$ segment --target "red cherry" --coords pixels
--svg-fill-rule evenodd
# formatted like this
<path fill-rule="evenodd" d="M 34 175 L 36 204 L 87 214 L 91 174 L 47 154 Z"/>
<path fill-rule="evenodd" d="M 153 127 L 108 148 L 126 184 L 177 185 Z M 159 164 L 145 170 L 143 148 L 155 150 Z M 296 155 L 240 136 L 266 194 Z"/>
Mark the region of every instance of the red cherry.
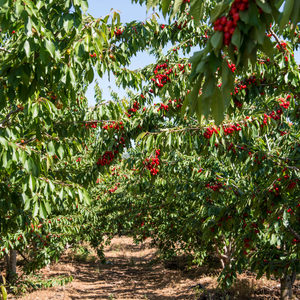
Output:
<path fill-rule="evenodd" d="M 229 29 L 226 25 L 223 29 L 224 32 L 228 32 L 229 30 Z"/>
<path fill-rule="evenodd" d="M 12 34 L 15 34 L 15 31 L 13 29 Z"/>
<path fill-rule="evenodd" d="M 240 18 L 239 14 L 237 11 L 233 16 L 234 21 L 238 21 Z"/>
<path fill-rule="evenodd" d="M 237 24 L 237 21 L 235 20 L 233 20 L 234 25 L 236 28 Z"/>
<path fill-rule="evenodd" d="M 224 39 L 224 43 L 225 45 L 229 45 L 230 43 L 230 39 Z"/>
<path fill-rule="evenodd" d="M 217 19 L 214 23 L 215 27 L 216 26 L 220 24 L 220 19 Z"/>
<path fill-rule="evenodd" d="M 244 3 L 240 3 L 239 9 L 242 11 L 244 11 L 246 8 L 246 4 Z"/>
<path fill-rule="evenodd" d="M 224 16 L 220 19 L 220 23 L 223 25 L 225 25 L 227 22 L 227 18 L 228 17 Z"/>
<path fill-rule="evenodd" d="M 229 32 L 232 36 L 235 30 L 235 27 L 231 27 L 229 30 Z"/>
<path fill-rule="evenodd" d="M 242 2 L 247 3 L 250 1 L 248 0 L 242 0 Z"/>
<path fill-rule="evenodd" d="M 218 32 L 219 31 L 223 31 L 223 25 L 219 24 L 217 27 Z"/>
<path fill-rule="evenodd" d="M 236 12 L 238 12 L 237 8 L 236 7 L 232 7 L 230 11 L 229 10 L 229 15 L 233 16 Z"/>
<path fill-rule="evenodd" d="M 233 21 L 232 20 L 228 20 L 226 23 L 226 27 L 229 28 L 231 28 L 233 25 Z"/>
<path fill-rule="evenodd" d="M 231 38 L 231 34 L 228 32 L 227 31 L 224 35 L 224 39 L 226 40 Z"/>

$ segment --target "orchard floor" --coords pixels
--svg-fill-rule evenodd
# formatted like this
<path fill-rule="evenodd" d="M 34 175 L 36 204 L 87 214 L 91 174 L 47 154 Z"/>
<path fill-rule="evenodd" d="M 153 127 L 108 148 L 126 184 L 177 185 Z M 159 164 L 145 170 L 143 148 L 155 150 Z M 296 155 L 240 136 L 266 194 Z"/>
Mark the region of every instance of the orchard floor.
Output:
<path fill-rule="evenodd" d="M 176 261 L 168 264 L 160 263 L 149 267 L 149 262 L 156 257 L 156 250 L 149 247 L 149 242 L 136 246 L 130 237 L 115 237 L 110 246 L 106 246 L 105 253 L 108 263 L 104 265 L 93 254 L 84 261 L 75 260 L 70 250 L 64 254 L 59 262 L 42 270 L 43 277 L 48 278 L 59 275 L 73 276 L 73 281 L 67 285 L 29 292 L 23 298 L 10 295 L 8 299 L 37 300 L 72 300 L 87 299 L 100 300 L 104 299 L 119 300 L 139 299 L 160 300 L 184 300 L 227 299 L 279 299 L 279 282 L 263 279 L 256 282 L 254 274 L 249 273 L 240 275 L 238 282 L 229 292 L 227 296 L 221 294 L 217 289 L 217 274 L 221 271 L 215 263 L 211 263 L 205 266 L 199 267 L 194 266 L 191 270 L 187 270 L 184 262 Z M 294 289 L 295 299 L 300 299 L 300 281 L 296 281 Z M 188 287 L 201 283 L 204 289 L 200 292 Z"/>

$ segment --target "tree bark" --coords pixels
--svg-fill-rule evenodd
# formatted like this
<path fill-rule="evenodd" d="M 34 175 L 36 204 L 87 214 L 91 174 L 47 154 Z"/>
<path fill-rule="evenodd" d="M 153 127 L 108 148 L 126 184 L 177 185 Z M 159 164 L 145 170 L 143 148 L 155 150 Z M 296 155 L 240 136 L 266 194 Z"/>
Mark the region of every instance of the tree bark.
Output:
<path fill-rule="evenodd" d="M 293 284 L 296 278 L 296 272 L 292 272 L 294 273 L 291 275 L 286 274 L 283 278 L 282 277 L 280 281 L 281 283 L 281 300 L 288 300 L 292 299 L 292 290 Z"/>
<path fill-rule="evenodd" d="M 13 274 L 16 274 L 17 258 L 16 254 L 16 250 L 11 249 L 10 252 L 10 269 Z"/>

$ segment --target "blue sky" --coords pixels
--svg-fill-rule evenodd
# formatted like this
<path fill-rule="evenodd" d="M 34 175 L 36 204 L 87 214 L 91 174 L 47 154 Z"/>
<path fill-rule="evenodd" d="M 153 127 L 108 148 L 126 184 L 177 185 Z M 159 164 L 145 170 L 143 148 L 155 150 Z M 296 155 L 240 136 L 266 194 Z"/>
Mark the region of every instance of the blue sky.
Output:
<path fill-rule="evenodd" d="M 121 22 L 125 23 L 130 22 L 134 20 L 142 21 L 146 19 L 153 11 L 149 11 L 148 13 L 145 5 L 141 6 L 138 4 L 132 4 L 130 0 L 109 0 L 111 1 L 103 0 L 89 0 L 89 10 L 86 12 L 97 18 L 109 14 L 112 9 L 118 10 L 121 14 Z M 100 87 L 103 91 L 103 98 L 107 100 L 111 98 L 109 90 L 109 86 L 122 97 L 127 93 L 122 88 L 120 89 L 115 85 L 113 76 L 111 76 L 111 81 L 108 81 L 108 77 L 106 74 L 103 79 L 95 76 L 98 80 Z M 132 58 L 131 62 L 130 69 L 136 69 L 147 65 L 155 62 L 154 57 L 149 55 L 150 54 L 140 52 L 137 56 Z M 89 105 L 95 105 L 94 96 L 94 83 L 91 83 L 86 94 L 89 101 Z M 296 61 L 300 64 L 300 50 L 295 55 Z M 166 23 L 162 16 L 159 21 L 162 23 Z"/>

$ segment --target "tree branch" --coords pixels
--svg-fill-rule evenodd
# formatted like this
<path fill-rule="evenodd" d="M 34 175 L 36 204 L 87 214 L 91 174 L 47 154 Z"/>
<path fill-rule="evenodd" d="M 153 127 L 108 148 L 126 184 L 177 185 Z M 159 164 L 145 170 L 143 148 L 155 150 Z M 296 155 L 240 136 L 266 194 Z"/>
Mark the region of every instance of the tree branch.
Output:
<path fill-rule="evenodd" d="M 3 127 L 4 124 L 8 122 L 11 115 L 16 113 L 22 110 L 20 109 L 22 108 L 18 108 L 15 110 L 13 110 L 8 113 L 4 120 L 0 122 L 0 127 Z"/>
<path fill-rule="evenodd" d="M 287 226 L 289 227 L 287 227 L 290 232 L 294 234 L 293 235 L 299 240 L 297 241 L 300 241 L 300 237 L 299 234 L 294 231 L 290 225 Z"/>
<path fill-rule="evenodd" d="M 11 51 L 6 49 L 7 48 L 0 47 L 0 50 L 8 53 L 11 53 Z"/>
<path fill-rule="evenodd" d="M 280 47 L 280 51 L 284 53 L 285 53 L 285 51 L 281 44 L 281 42 L 278 37 L 272 29 L 271 28 L 269 29 L 272 35 L 273 36 Z"/>

